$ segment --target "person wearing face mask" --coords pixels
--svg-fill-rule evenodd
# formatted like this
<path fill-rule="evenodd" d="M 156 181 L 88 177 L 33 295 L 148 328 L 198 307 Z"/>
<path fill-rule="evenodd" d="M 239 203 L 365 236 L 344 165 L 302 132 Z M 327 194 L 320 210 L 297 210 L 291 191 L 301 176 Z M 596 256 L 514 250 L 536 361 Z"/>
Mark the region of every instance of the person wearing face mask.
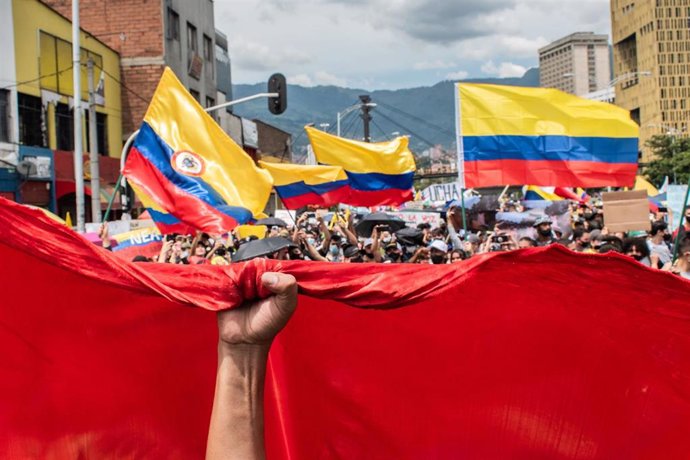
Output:
<path fill-rule="evenodd" d="M 340 238 L 333 238 L 330 243 L 328 251 L 326 255 L 326 259 L 332 262 L 342 262 L 342 255 L 340 247 Z"/>
<path fill-rule="evenodd" d="M 685 279 L 690 280 L 690 239 L 687 238 L 681 242 L 678 254 L 678 258 L 674 267 L 672 271 L 680 276 Z"/>
<path fill-rule="evenodd" d="M 536 236 L 535 240 L 537 246 L 546 246 L 552 244 L 556 242 L 553 232 L 552 227 L 552 223 L 551 219 L 547 216 L 541 216 L 537 218 L 533 226 L 536 231 Z"/>
<path fill-rule="evenodd" d="M 573 240 L 575 244 L 574 250 L 577 252 L 592 253 L 596 252 L 591 246 L 591 233 L 583 228 L 578 228 L 573 231 Z"/>
<path fill-rule="evenodd" d="M 623 254 L 624 254 L 649 267 L 651 264 L 649 256 L 650 256 L 650 252 L 645 240 L 641 238 L 628 238 L 623 243 Z"/>
<path fill-rule="evenodd" d="M 661 266 L 653 267 L 656 268 L 660 268 L 669 264 L 672 260 L 672 254 L 667 240 L 670 240 L 671 235 L 668 231 L 668 225 L 664 222 L 658 221 L 653 223 L 651 228 L 650 237 L 647 241 L 647 243 L 650 253 L 650 261 L 652 257 Z"/>
<path fill-rule="evenodd" d="M 384 259 L 384 263 L 402 263 L 402 248 L 397 243 L 393 242 L 389 242 L 385 247 L 385 251 L 386 255 Z"/>
<path fill-rule="evenodd" d="M 433 240 L 429 246 L 429 253 L 430 259 L 432 264 L 446 264 L 446 256 L 448 252 L 448 245 L 444 242 L 440 240 Z"/>

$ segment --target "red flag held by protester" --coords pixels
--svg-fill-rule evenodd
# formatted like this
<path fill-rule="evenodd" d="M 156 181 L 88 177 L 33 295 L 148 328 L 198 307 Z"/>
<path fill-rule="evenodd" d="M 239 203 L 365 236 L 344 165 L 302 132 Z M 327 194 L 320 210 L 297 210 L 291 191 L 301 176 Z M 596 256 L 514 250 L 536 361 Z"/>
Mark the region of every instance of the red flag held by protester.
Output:
<path fill-rule="evenodd" d="M 266 446 L 269 459 L 445 458 L 684 458 L 690 450 L 690 283 L 669 274 L 651 270 L 624 256 L 576 254 L 558 246 L 482 256 L 454 265 L 331 264 L 258 260 L 230 266 L 135 264 L 123 261 L 31 209 L 0 199 L 0 250 L 3 287 L 0 322 L 0 458 L 196 458 L 203 457 L 214 390 L 217 332 L 214 310 L 237 307 L 245 299 L 267 296 L 257 281 L 265 270 L 294 274 L 301 288 L 297 312 L 271 347 L 266 385 Z"/>

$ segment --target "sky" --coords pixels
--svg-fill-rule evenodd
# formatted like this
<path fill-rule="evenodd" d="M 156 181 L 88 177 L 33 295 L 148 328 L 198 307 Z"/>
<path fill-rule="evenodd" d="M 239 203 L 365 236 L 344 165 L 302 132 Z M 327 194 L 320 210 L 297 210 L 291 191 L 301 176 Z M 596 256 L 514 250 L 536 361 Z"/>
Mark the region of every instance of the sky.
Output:
<path fill-rule="evenodd" d="M 283 72 L 290 83 L 305 86 L 332 85 L 371 90 L 430 86 L 442 80 L 453 79 L 522 76 L 527 69 L 538 65 L 538 48 L 573 32 L 588 31 L 610 35 L 609 0 L 215 0 L 215 26 L 228 36 L 234 83 L 263 83 L 273 72 Z"/>

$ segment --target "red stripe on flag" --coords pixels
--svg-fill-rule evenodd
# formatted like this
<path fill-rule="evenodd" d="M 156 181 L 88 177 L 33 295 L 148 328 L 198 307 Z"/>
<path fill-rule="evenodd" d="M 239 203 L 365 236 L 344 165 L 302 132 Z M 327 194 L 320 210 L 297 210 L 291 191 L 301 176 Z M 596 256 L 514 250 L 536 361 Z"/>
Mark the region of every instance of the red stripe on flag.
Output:
<path fill-rule="evenodd" d="M 123 171 L 128 180 L 133 182 L 169 213 L 173 213 L 179 219 L 196 228 L 202 229 L 210 233 L 223 233 L 237 226 L 238 222 L 228 215 L 223 213 L 201 200 L 181 190 L 173 184 L 156 168 L 148 162 L 136 148 L 131 148 Z"/>
<path fill-rule="evenodd" d="M 349 197 L 348 196 L 347 204 L 355 206 L 369 207 L 374 206 L 397 206 L 414 199 L 412 190 L 386 189 L 387 190 L 373 191 L 368 191 L 352 190 Z"/>
<path fill-rule="evenodd" d="M 310 205 L 317 205 L 326 207 L 347 202 L 351 192 L 349 185 L 347 185 L 323 194 L 312 193 L 308 193 L 287 198 L 280 198 L 287 209 L 294 210 Z"/>
<path fill-rule="evenodd" d="M 521 185 L 528 184 L 542 186 L 589 187 L 612 186 L 633 186 L 637 171 L 637 164 L 631 163 L 609 163 L 582 161 L 573 161 L 567 162 L 542 160 L 538 161 L 512 160 L 484 160 L 482 161 L 465 162 L 465 183 L 467 188 L 504 185 Z"/>

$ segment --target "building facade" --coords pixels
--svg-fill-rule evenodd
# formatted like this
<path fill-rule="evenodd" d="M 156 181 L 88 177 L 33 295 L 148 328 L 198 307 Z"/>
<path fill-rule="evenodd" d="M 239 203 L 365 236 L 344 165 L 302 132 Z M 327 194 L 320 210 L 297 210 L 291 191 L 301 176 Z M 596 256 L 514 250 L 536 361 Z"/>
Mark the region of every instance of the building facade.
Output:
<path fill-rule="evenodd" d="M 213 0 L 207 0 L 80 0 L 80 20 L 82 27 L 120 53 L 122 82 L 124 90 L 122 94 L 123 118 L 123 129 L 125 137 L 138 129 L 165 66 L 170 67 L 195 98 L 205 107 L 217 104 L 215 76 L 215 34 Z M 66 17 L 71 18 L 71 0 L 42 0 Z"/>
<path fill-rule="evenodd" d="M 83 112 L 87 110 L 89 97 L 87 63 L 93 63 L 96 121 L 100 176 L 104 186 L 114 183 L 117 177 L 118 160 L 107 155 L 119 155 L 122 147 L 120 86 L 116 81 L 119 77 L 119 56 L 115 51 L 81 30 L 81 65 L 82 91 L 75 95 L 73 87 L 72 42 L 72 23 L 39 0 L 0 0 L 0 38 L 3 45 L 0 49 L 0 196 L 24 203 L 46 207 L 56 212 L 60 212 L 60 204 L 73 208 L 75 187 L 73 160 L 74 136 L 74 97 L 81 98 Z M 87 153 L 89 144 L 88 116 L 82 116 L 83 146 Z M 86 154 L 84 172 L 88 172 L 88 154 Z M 106 171 L 116 172 L 109 176 Z"/>
<path fill-rule="evenodd" d="M 560 39 L 544 47 L 539 50 L 540 72 L 540 86 L 550 88 L 556 88 L 566 92 L 580 96 L 607 88 L 611 79 L 610 54 L 608 40 L 608 36 L 595 34 L 590 32 L 579 32 Z"/>
<path fill-rule="evenodd" d="M 650 0 L 641 2 L 633 0 L 611 0 L 611 12 L 614 50 L 614 72 L 618 82 L 616 86 L 616 104 L 630 111 L 632 116 L 640 125 L 640 142 L 643 162 L 648 161 L 650 153 L 644 143 L 655 134 L 687 135 L 690 114 L 688 104 L 690 93 L 690 0 Z"/>

